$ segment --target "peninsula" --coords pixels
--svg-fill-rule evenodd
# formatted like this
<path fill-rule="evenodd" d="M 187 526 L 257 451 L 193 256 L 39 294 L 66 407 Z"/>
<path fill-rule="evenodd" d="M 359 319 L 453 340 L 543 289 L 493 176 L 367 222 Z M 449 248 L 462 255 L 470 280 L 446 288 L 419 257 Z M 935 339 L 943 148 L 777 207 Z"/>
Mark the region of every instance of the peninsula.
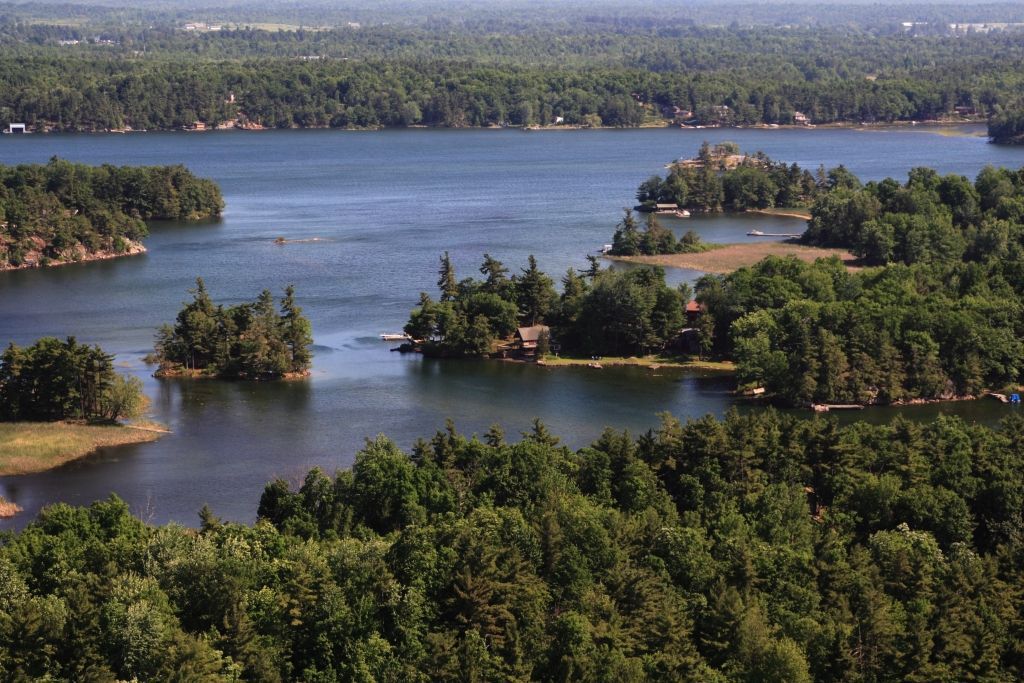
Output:
<path fill-rule="evenodd" d="M 142 240 L 148 235 L 147 220 L 197 220 L 218 216 L 223 208 L 221 192 L 214 182 L 196 177 L 183 166 L 136 167 L 90 166 L 53 158 L 46 164 L 27 164 L 15 166 L 0 166 L 0 271 L 120 257 L 145 252 Z"/>
<path fill-rule="evenodd" d="M 161 427 L 143 424 L 132 426 L 121 424 L 121 420 L 137 418 L 144 412 L 148 402 L 139 379 L 114 372 L 113 357 L 98 347 L 80 344 L 72 337 L 64 341 L 43 337 L 31 346 L 21 347 L 11 344 L 0 356 L 0 476 L 19 475 L 48 470 L 89 454 L 102 447 L 152 441 L 167 431 Z"/>

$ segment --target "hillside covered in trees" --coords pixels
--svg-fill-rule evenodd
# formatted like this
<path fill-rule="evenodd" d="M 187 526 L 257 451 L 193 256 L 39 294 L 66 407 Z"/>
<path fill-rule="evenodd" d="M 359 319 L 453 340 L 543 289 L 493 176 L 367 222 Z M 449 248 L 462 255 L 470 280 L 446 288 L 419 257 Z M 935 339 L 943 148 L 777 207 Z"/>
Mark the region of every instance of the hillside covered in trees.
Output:
<path fill-rule="evenodd" d="M 174 325 L 165 325 L 159 330 L 154 355 L 149 359 L 159 363 L 158 376 L 201 375 L 238 379 L 275 379 L 308 375 L 311 365 L 312 332 L 310 323 L 296 302 L 292 285 L 286 288 L 277 311 L 271 292 L 265 289 L 254 302 L 227 307 L 215 305 L 206 288 L 202 278 L 197 278 L 192 301 L 185 304 L 178 314 Z"/>
<path fill-rule="evenodd" d="M 141 241 L 148 233 L 146 220 L 192 220 L 219 215 L 224 205 L 220 190 L 214 182 L 196 177 L 182 166 L 144 167 L 88 166 L 53 158 L 48 163 L 0 167 L 0 269 L 30 265 L 42 265 L 124 254 L 139 250 Z"/>
<path fill-rule="evenodd" d="M 573 453 L 540 425 L 513 444 L 495 426 L 480 440 L 448 429 L 404 452 L 383 435 L 367 442 L 351 469 L 330 477 L 314 469 L 297 490 L 280 480 L 266 486 L 255 526 L 226 522 L 204 508 L 199 529 L 144 524 L 116 497 L 81 509 L 59 504 L 45 509 L 23 532 L 0 536 L 0 673 L 15 680 L 362 681 L 568 680 L 623 681 L 657 680 L 831 682 L 901 680 L 1020 680 L 1024 675 L 1020 644 L 1024 620 L 1021 508 L 1024 492 L 1024 421 L 1013 415 L 997 431 L 945 417 L 924 426 L 900 420 L 885 426 L 796 419 L 769 412 L 680 423 L 666 415 L 660 428 L 637 439 L 610 430 L 590 446 Z"/>

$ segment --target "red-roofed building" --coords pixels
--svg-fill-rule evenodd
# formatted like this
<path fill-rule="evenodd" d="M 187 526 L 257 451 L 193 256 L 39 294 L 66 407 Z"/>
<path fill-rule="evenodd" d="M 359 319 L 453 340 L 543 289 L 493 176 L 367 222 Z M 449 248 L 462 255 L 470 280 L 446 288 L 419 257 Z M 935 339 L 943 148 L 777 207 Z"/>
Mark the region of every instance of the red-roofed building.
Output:
<path fill-rule="evenodd" d="M 696 321 L 704 310 L 704 306 L 695 300 L 691 300 L 686 304 L 685 311 L 687 324 L 692 326 Z"/>

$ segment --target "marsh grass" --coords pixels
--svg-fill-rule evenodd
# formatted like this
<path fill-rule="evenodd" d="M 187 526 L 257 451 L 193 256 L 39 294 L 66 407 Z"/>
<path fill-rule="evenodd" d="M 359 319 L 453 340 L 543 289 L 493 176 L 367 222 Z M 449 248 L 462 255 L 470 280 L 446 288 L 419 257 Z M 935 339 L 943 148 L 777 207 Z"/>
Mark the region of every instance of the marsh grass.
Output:
<path fill-rule="evenodd" d="M 43 423 L 33 422 L 17 422 L 13 423 L 0 423 L 0 476 L 26 474 L 48 470 L 93 453 L 99 448 L 154 441 L 167 431 L 160 426 L 149 422 L 135 426 L 111 425 L 92 425 L 62 422 Z"/>

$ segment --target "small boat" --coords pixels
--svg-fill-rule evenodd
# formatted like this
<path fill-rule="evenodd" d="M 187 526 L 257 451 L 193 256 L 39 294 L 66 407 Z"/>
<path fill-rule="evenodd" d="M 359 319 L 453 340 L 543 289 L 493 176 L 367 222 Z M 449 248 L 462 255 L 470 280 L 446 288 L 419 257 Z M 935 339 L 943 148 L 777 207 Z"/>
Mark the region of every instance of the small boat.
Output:
<path fill-rule="evenodd" d="M 400 341 L 409 339 L 408 335 L 404 334 L 394 333 L 385 333 L 378 335 L 382 341 Z"/>
<path fill-rule="evenodd" d="M 765 234 L 763 231 L 759 230 L 752 230 L 747 233 L 748 236 L 764 236 Z"/>
<path fill-rule="evenodd" d="M 689 211 L 684 209 L 680 209 L 674 213 L 675 217 L 680 218 L 689 218 L 691 215 Z"/>
<path fill-rule="evenodd" d="M 602 246 L 601 253 L 604 254 L 608 254 L 612 250 L 613 246 L 612 244 L 605 244 Z"/>
<path fill-rule="evenodd" d="M 593 369 L 603 369 L 603 367 L 600 363 L 594 362 L 587 364 L 587 367 Z"/>

